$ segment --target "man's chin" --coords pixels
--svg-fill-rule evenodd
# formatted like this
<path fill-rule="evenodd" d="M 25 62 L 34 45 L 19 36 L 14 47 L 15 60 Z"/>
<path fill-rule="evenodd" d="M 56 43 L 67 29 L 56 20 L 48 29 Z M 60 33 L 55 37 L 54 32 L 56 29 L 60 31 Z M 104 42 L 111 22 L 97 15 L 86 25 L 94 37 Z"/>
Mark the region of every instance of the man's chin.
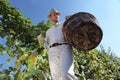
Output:
<path fill-rule="evenodd" d="M 57 23 L 60 21 L 58 20 L 54 21 Z"/>

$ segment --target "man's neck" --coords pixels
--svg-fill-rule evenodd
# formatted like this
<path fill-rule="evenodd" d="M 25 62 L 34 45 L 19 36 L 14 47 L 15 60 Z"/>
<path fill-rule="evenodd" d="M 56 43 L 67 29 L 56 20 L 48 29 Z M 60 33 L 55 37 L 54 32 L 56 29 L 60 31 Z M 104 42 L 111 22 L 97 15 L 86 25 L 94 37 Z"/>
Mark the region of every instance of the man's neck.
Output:
<path fill-rule="evenodd" d="M 60 22 L 52 22 L 52 25 L 55 26 Z"/>

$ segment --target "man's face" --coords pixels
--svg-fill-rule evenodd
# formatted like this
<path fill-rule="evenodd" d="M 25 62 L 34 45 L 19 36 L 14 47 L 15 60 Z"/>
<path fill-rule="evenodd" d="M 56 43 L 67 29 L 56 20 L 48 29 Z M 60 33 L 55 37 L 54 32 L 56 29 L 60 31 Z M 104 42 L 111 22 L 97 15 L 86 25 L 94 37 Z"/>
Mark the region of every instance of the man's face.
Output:
<path fill-rule="evenodd" d="M 50 15 L 49 19 L 54 22 L 59 22 L 59 14 L 58 13 L 54 13 Z"/>

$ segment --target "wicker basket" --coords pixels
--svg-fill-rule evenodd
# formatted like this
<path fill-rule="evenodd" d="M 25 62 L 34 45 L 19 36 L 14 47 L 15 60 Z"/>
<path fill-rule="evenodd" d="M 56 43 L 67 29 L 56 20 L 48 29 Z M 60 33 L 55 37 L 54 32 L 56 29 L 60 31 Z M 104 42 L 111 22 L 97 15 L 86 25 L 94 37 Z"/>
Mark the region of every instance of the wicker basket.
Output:
<path fill-rule="evenodd" d="M 77 50 L 82 51 L 86 51 L 96 48 L 101 41 L 102 39 L 103 33 L 100 27 L 99 28 L 99 24 L 97 20 L 92 14 L 84 12 L 80 12 L 78 13 L 77 13 L 73 15 L 67 20 L 64 22 L 62 30 L 64 38 L 68 41 L 68 43 L 75 47 Z"/>

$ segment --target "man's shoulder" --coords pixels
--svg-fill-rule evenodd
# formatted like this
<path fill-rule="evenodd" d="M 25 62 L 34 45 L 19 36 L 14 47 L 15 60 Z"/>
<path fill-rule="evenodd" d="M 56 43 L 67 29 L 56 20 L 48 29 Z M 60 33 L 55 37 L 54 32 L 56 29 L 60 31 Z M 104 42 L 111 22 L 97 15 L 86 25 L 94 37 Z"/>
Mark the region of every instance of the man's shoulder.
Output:
<path fill-rule="evenodd" d="M 51 27 L 45 32 L 48 33 L 52 30 L 52 27 Z"/>
<path fill-rule="evenodd" d="M 61 22 L 57 24 L 57 28 L 61 28 L 63 26 L 63 22 L 62 24 Z"/>
<path fill-rule="evenodd" d="M 63 22 L 61 22 L 58 24 L 62 26 L 63 24 Z"/>
<path fill-rule="evenodd" d="M 52 25 L 46 32 L 48 33 L 52 31 L 54 28 Z M 57 25 L 62 26 L 64 24 L 61 22 Z"/>

